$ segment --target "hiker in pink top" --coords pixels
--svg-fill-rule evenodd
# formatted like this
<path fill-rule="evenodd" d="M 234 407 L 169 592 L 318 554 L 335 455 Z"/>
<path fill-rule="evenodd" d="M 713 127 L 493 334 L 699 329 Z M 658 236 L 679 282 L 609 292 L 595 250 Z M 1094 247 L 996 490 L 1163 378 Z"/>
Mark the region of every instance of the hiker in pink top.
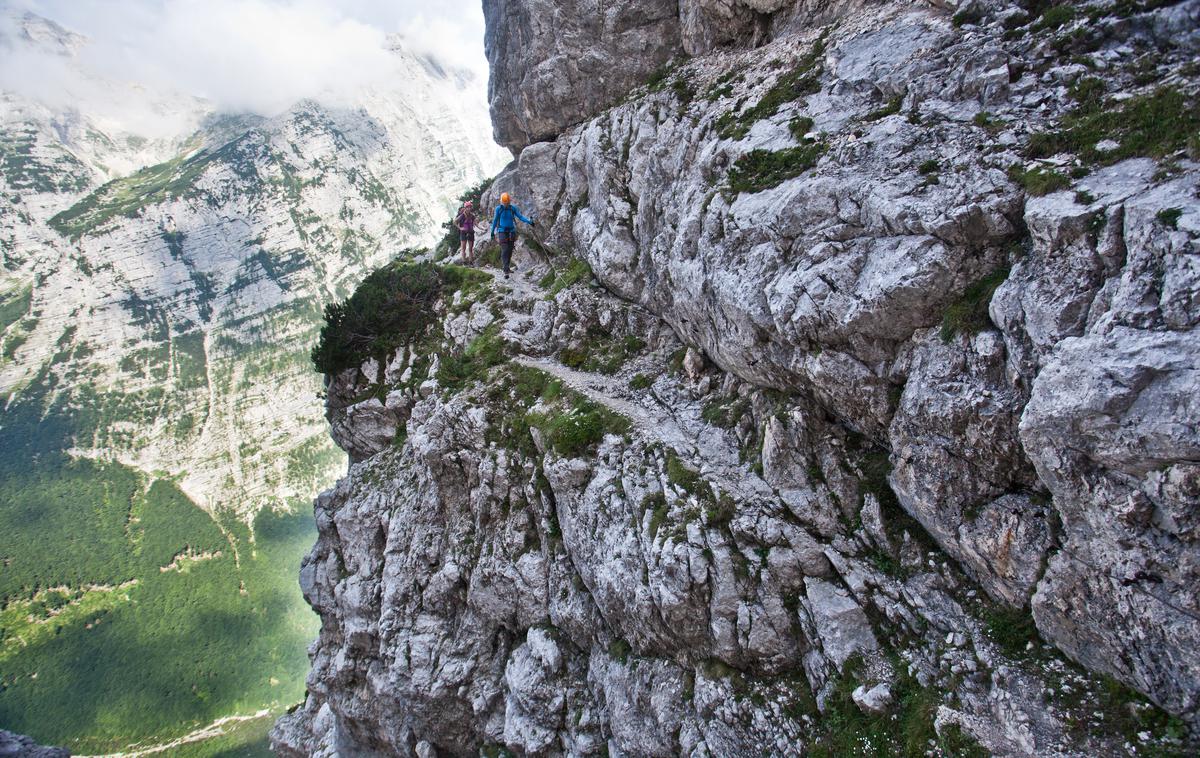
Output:
<path fill-rule="evenodd" d="M 477 222 L 472 201 L 468 200 L 464 204 L 455 218 L 455 224 L 459 231 L 460 247 L 461 258 L 464 265 L 474 265 L 474 254 L 475 234 Z"/>

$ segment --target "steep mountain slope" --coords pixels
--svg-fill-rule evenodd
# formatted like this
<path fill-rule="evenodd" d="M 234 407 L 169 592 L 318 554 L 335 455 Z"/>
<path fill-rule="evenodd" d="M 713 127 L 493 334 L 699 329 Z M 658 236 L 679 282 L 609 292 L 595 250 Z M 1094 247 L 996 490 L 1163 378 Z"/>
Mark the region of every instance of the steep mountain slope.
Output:
<path fill-rule="evenodd" d="M 130 109 L 167 112 L 187 130 L 173 137 L 141 135 L 88 110 L 5 93 L 0 111 L 0 418 L 0 565 L 0 724 L 76 750 L 109 751 L 139 740 L 174 738 L 223 716 L 288 705 L 300 696 L 303 649 L 315 629 L 294 591 L 295 564 L 312 527 L 296 508 L 346 465 L 319 422 L 321 384 L 307 360 L 324 305 L 344 297 L 363 271 L 407 247 L 430 241 L 461 190 L 496 170 L 504 153 L 489 140 L 478 83 L 394 44 L 395 84 L 341 95 L 352 107 L 303 102 L 274 118 L 220 115 L 204 101 L 83 75 L 89 89 L 138 100 Z M 84 40 L 40 18 L 22 15 L 12 44 L 41 46 L 72 64 Z"/>
<path fill-rule="evenodd" d="M 1198 390 L 1200 131 L 1200 2 L 1005 3 L 711 2 L 611 3 L 599 28 L 587 13 L 531 0 L 486 6 L 496 136 L 518 155 L 488 193 L 510 192 L 537 220 L 517 279 L 481 288 L 448 281 L 429 325 L 416 323 L 385 356 L 347 353 L 331 369 L 327 406 L 336 440 L 361 463 L 315 503 L 320 536 L 301 573 L 306 597 L 323 617 L 305 707 L 279 721 L 272 738 L 282 755 L 880 755 L 1186 755 L 1195 750 L 1200 699 L 1200 608 L 1197 604 Z M 526 97 L 532 80 L 557 82 L 548 98 Z"/>

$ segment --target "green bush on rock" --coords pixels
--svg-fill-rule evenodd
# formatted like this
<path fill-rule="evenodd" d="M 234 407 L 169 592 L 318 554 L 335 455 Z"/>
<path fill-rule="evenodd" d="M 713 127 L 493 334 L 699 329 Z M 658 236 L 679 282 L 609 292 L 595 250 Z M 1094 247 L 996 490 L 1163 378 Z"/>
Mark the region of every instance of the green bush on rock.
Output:
<path fill-rule="evenodd" d="M 478 289 L 489 279 L 488 275 L 473 269 L 403 261 L 395 261 L 369 274 L 346 302 L 328 304 L 325 309 L 325 324 L 322 328 L 318 343 L 311 351 L 312 362 L 320 373 L 333 374 L 358 365 L 371 358 L 380 359 L 424 332 L 434 319 L 434 303 L 461 288 Z"/>
<path fill-rule="evenodd" d="M 743 155 L 735 162 L 728 175 L 728 187 L 731 192 L 738 193 L 745 192 L 752 193 L 775 187 L 787 180 L 798 176 L 814 166 L 828 147 L 823 143 L 817 142 L 777 151 L 757 149 Z"/>

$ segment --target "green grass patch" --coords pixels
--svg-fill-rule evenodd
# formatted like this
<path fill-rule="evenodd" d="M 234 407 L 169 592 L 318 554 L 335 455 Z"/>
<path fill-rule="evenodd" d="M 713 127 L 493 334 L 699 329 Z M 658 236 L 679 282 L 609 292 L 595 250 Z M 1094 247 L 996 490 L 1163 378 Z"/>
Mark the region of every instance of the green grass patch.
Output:
<path fill-rule="evenodd" d="M 788 125 L 789 131 L 793 137 L 799 141 L 804 141 L 806 137 L 811 131 L 814 125 L 814 120 L 806 116 L 797 116 L 790 120 Z"/>
<path fill-rule="evenodd" d="M 996 130 L 1003 126 L 1003 122 L 998 119 L 990 113 L 986 111 L 979 111 L 973 118 L 973 123 L 977 126 L 992 131 Z"/>
<path fill-rule="evenodd" d="M 485 380 L 490 370 L 508 360 L 507 345 L 500 335 L 500 324 L 496 322 L 489 326 L 464 349 L 461 354 L 445 354 L 441 357 L 436 378 L 442 387 L 452 392 L 458 392 L 477 382 Z"/>
<path fill-rule="evenodd" d="M 943 726 L 939 745 L 947 756 L 954 758 L 990 758 L 990 753 L 980 745 L 976 739 L 955 723 L 950 723 Z"/>
<path fill-rule="evenodd" d="M 982 619 L 987 636 L 1009 657 L 1017 658 L 1029 655 L 1028 646 L 1032 643 L 1036 648 L 1041 642 L 1033 617 L 1027 608 L 1017 609 L 998 604 L 987 605 L 983 612 Z"/>
<path fill-rule="evenodd" d="M 665 497 L 662 492 L 656 492 L 646 496 L 642 501 L 641 505 L 643 512 L 650 512 L 651 516 L 650 521 L 648 525 L 651 541 L 655 539 L 659 530 L 666 519 L 669 509 Z"/>
<path fill-rule="evenodd" d="M 1108 165 L 1132 157 L 1162 158 L 1186 148 L 1200 129 L 1200 101 L 1176 89 L 1163 87 L 1150 94 L 1135 97 L 1119 102 L 1100 99 L 1095 91 L 1082 91 L 1077 95 L 1081 100 L 1079 106 L 1063 118 L 1057 130 L 1033 135 L 1026 150 L 1028 157 L 1043 158 L 1062 153 L 1073 153 L 1091 164 Z M 1097 151 L 1096 144 L 1105 140 L 1117 142 L 1117 147 L 1109 151 Z"/>
<path fill-rule="evenodd" d="M 1177 223 L 1182 214 L 1182 209 L 1178 208 L 1168 208 L 1159 211 L 1156 216 L 1159 222 L 1170 229 L 1177 229 Z"/>
<path fill-rule="evenodd" d="M 1033 27 L 1035 31 L 1049 31 L 1056 30 L 1076 19 L 1076 10 L 1071 4 L 1061 4 L 1047 8 L 1041 15 Z"/>
<path fill-rule="evenodd" d="M 750 406 L 750 399 L 734 396 L 723 398 L 719 398 L 709 402 L 704 405 L 701 412 L 702 419 L 715 426 L 728 429 L 733 428 L 745 414 Z"/>
<path fill-rule="evenodd" d="M 666 472 L 668 481 L 676 487 L 696 498 L 704 512 L 706 522 L 709 527 L 719 527 L 730 522 L 736 513 L 736 503 L 726 493 L 718 497 L 708 482 L 696 471 L 687 466 L 674 452 L 668 454 L 666 462 Z"/>
<path fill-rule="evenodd" d="M 725 113 L 715 123 L 717 134 L 723 139 L 742 139 L 756 122 L 774 116 L 783 106 L 820 90 L 820 77 L 823 72 L 822 60 L 825 50 L 824 34 L 814 45 L 810 52 L 798 60 L 795 66 L 779 76 L 775 83 L 754 106 L 739 114 L 736 110 Z"/>
<path fill-rule="evenodd" d="M 671 87 L 672 91 L 683 106 L 690 104 L 694 99 L 696 95 L 695 89 L 685 77 L 680 75 L 673 80 Z"/>
<path fill-rule="evenodd" d="M 1042 196 L 1065 189 L 1070 186 L 1071 182 L 1070 178 L 1054 170 L 1037 166 L 1031 169 L 1025 169 L 1018 165 L 1014 165 L 1008 169 L 1008 175 L 1010 179 L 1025 189 L 1028 194 L 1035 196 Z"/>
<path fill-rule="evenodd" d="M 787 180 L 800 175 L 814 166 L 828 147 L 823 143 L 818 142 L 776 151 L 757 149 L 743 155 L 735 162 L 728 175 L 728 189 L 734 193 L 752 193 L 775 187 Z"/>
<path fill-rule="evenodd" d="M 540 370 L 518 365 L 508 365 L 493 381 L 488 391 L 490 423 L 486 437 L 489 442 L 533 456 L 538 455 L 532 439 L 531 429 L 536 428 L 550 449 L 562 457 L 579 457 L 591 451 L 609 434 L 627 434 L 632 427 L 629 420 L 580 394 L 563 386 L 560 380 Z M 531 409 L 540 402 L 543 406 L 537 412 Z"/>
<path fill-rule="evenodd" d="M 593 276 L 593 272 L 587 262 L 578 258 L 572 258 L 566 267 L 557 272 L 553 272 L 542 279 L 543 283 L 551 276 L 555 277 L 546 285 L 549 289 L 549 294 L 552 298 L 564 290 L 582 281 L 590 281 Z"/>
<path fill-rule="evenodd" d="M 927 175 L 936 174 L 940 168 L 940 163 L 935 159 L 931 159 L 924 162 L 918 166 L 918 172 L 922 175 Z"/>
<path fill-rule="evenodd" d="M 679 375 L 683 369 L 683 363 L 685 359 L 687 351 L 687 346 L 679 348 L 672 353 L 668 361 L 668 372 L 672 375 Z"/>
<path fill-rule="evenodd" d="M 629 382 L 630 389 L 635 390 L 645 390 L 652 386 L 653 382 L 650 377 L 639 373 L 632 378 Z"/>
<path fill-rule="evenodd" d="M 876 121 L 892 115 L 898 114 L 901 110 L 903 99 L 903 95 L 895 95 L 882 107 L 865 115 L 865 121 Z"/>
<path fill-rule="evenodd" d="M 689 493 L 706 497 L 711 497 L 711 490 L 700 474 L 683 463 L 681 459 L 673 453 L 668 455 L 666 466 L 666 471 L 669 481 L 684 491 Z"/>
<path fill-rule="evenodd" d="M 599 444 L 606 434 L 622 434 L 628 432 L 631 426 L 628 420 L 600 405 L 580 397 L 566 411 L 537 417 L 535 423 L 544 434 L 551 448 L 560 456 L 568 458 L 579 457 Z"/>
<path fill-rule="evenodd" d="M 902 673 L 891 686 L 894 704 L 886 713 L 870 714 L 862 712 L 852 700 L 853 690 L 860 684 L 864 667 L 861 659 L 856 657 L 847 662 L 825 704 L 825 710 L 818 721 L 821 733 L 809 746 L 808 754 L 817 758 L 843 758 L 847 756 L 869 756 L 877 758 L 924 758 L 931 742 L 939 742 L 933 723 L 940 700 L 933 689 L 920 686 L 914 677 L 908 675 L 903 664 L 896 667 Z"/>
<path fill-rule="evenodd" d="M 627 335 L 623 339 L 598 337 L 594 343 L 577 348 L 567 347 L 559 351 L 559 360 L 568 367 L 587 372 L 596 372 L 608 375 L 614 374 L 629 360 L 645 349 L 646 343 L 634 335 Z"/>
<path fill-rule="evenodd" d="M 941 329 L 941 338 L 948 343 L 958 333 L 976 334 L 993 325 L 987 311 L 996 289 L 1008 278 L 1009 268 L 1004 266 L 968 286 L 961 297 L 949 306 L 944 314 Z"/>
<path fill-rule="evenodd" d="M 1158 744 L 1148 745 L 1139 752 L 1144 755 L 1179 758 L 1189 754 L 1182 748 L 1188 732 L 1182 720 L 1167 713 L 1150 702 L 1144 696 L 1110 676 L 1102 675 L 1095 690 L 1095 701 L 1089 704 L 1090 715 L 1094 718 L 1096 713 L 1100 714 L 1100 722 L 1132 744 L 1143 743 L 1138 734 L 1149 732 Z M 1084 723 L 1069 723 L 1075 730 L 1086 734 L 1092 732 L 1092 727 Z"/>
<path fill-rule="evenodd" d="M 32 288 L 29 284 L 0 295 L 0 334 L 21 320 L 28 314 L 32 300 Z"/>

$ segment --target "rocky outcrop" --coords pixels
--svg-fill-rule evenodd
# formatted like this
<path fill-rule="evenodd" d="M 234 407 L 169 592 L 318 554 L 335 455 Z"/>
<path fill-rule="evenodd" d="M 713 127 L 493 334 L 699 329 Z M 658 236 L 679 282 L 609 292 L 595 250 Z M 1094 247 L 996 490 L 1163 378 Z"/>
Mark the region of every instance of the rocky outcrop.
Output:
<path fill-rule="evenodd" d="M 0 758 L 69 758 L 70 752 L 62 748 L 51 748 L 39 746 L 30 738 L 2 730 L 0 730 Z"/>
<path fill-rule="evenodd" d="M 522 150 L 490 192 L 510 191 L 539 224 L 519 266 L 549 288 L 545 296 L 524 280 L 497 288 L 486 310 L 502 317 L 511 360 L 465 386 L 436 384 L 412 405 L 403 443 L 366 459 L 316 506 L 322 535 L 304 571 L 305 592 L 324 618 L 306 706 L 277 727 L 276 744 L 289 754 L 326 754 L 331 733 L 365 751 L 468 754 L 489 745 L 525 754 L 726 755 L 846 752 L 837 735 L 850 732 L 881 753 L 919 752 L 1029 756 L 1187 751 L 1200 718 L 1197 602 L 1197 299 L 1195 195 L 1200 171 L 1184 137 L 1164 138 L 1166 123 L 1196 123 L 1197 1 L 1148 10 L 1100 3 L 1032 18 L 1024 5 L 979 4 L 680 3 L 683 40 L 701 54 L 625 95 L 625 100 Z M 358 368 L 340 376 L 346 394 L 395 391 Z M 860 720 L 879 712 L 920 736 L 917 748 Z M 728 37 L 695 44 L 698 19 L 725 18 Z M 585 450 L 556 436 L 584 418 L 596 428 Z M 438 356 L 457 355 L 468 341 L 445 332 Z M 1174 115 L 1139 121 L 1142 106 Z M 1104 119 L 1089 100 L 1121 115 Z"/>
<path fill-rule="evenodd" d="M 610 4 L 600 10 L 588 2 L 554 2 L 547 0 L 513 3 L 490 0 L 483 4 L 486 23 L 485 51 L 491 66 L 489 97 L 496 141 L 516 152 L 531 143 L 550 140 L 566 129 L 610 106 L 681 51 L 677 1 L 673 0 Z"/>

